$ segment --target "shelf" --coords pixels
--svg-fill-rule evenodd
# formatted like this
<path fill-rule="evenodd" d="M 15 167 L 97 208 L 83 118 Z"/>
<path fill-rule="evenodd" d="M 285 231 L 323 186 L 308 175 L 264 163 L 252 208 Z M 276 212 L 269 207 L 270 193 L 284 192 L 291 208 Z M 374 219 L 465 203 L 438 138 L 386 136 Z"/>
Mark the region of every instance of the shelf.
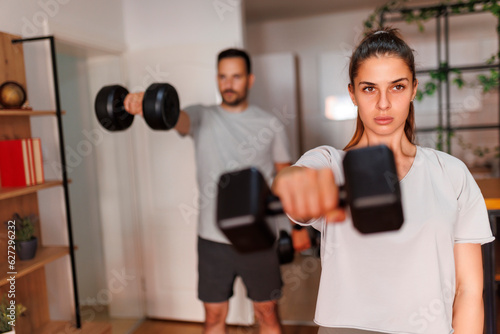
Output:
<path fill-rule="evenodd" d="M 52 116 L 56 116 L 56 111 L 54 110 L 36 111 L 32 110 L 20 109 L 0 109 L 0 116 Z M 65 114 L 65 110 L 60 113 Z"/>
<path fill-rule="evenodd" d="M 500 178 L 489 178 L 485 179 L 477 179 L 476 181 L 485 199 L 486 205 L 488 210 L 500 210 Z"/>
<path fill-rule="evenodd" d="M 0 200 L 21 196 L 36 192 L 45 189 L 62 185 L 64 183 L 60 180 L 55 180 L 51 181 L 47 181 L 44 183 L 33 186 L 23 187 L 12 187 L 0 188 Z"/>
<path fill-rule="evenodd" d="M 51 188 L 64 194 L 64 220 L 67 226 L 68 245 L 42 247 L 44 243 L 40 242 L 35 259 L 22 261 L 17 258 L 14 270 L 10 270 L 4 254 L 0 261 L 0 290 L 4 291 L 9 289 L 10 276 L 16 276 L 16 298 L 26 306 L 28 310 L 19 323 L 18 334 L 38 333 L 47 334 L 64 333 L 111 334 L 111 325 L 84 324 L 82 330 L 75 330 L 82 325 L 79 310 L 79 302 L 76 278 L 74 248 L 69 207 L 69 200 L 66 173 L 66 166 L 62 166 L 64 180 L 55 180 L 57 176 L 41 184 L 27 187 L 8 187 L 0 188 L 0 210 L 5 220 L 8 211 L 31 212 L 39 216 L 38 197 L 48 195 L 38 192 L 45 189 Z M 43 36 L 24 39 L 19 36 L 0 32 L 0 82 L 14 81 L 26 87 L 26 78 L 23 47 L 23 42 L 45 41 L 50 43 L 50 57 L 46 63 L 51 68 L 53 88 L 54 107 L 49 107 L 45 110 L 33 110 L 29 108 L 0 109 L 0 135 L 1 139 L 32 138 L 32 117 L 40 116 L 51 118 L 47 121 L 57 120 L 57 128 L 51 126 L 47 130 L 57 136 L 60 146 L 64 148 L 62 117 L 65 112 L 60 109 L 59 89 L 54 36 Z M 50 313 L 64 314 L 72 302 L 74 304 L 73 321 L 53 321 Z M 0 246 L 6 251 L 7 229 L 0 232 Z M 52 279 L 52 283 L 62 287 L 62 291 L 50 291 L 46 281 Z M 57 265 L 67 261 L 71 266 L 71 271 Z M 59 150 L 59 159 L 64 162 L 64 150 Z M 56 273 L 46 268 L 54 265 L 58 267 Z M 72 293 L 67 287 L 68 279 L 71 279 Z M 50 145 L 50 150 L 56 152 L 57 145 Z M 48 223 L 53 224 L 61 223 L 56 220 Z M 43 223 L 39 222 L 38 229 Z M 52 187 L 61 187 L 56 190 Z"/>
<path fill-rule="evenodd" d="M 500 129 L 500 125 L 496 124 L 498 125 L 477 125 L 469 126 L 447 127 L 443 128 L 435 127 L 426 127 L 418 128 L 418 127 L 414 130 L 417 132 L 427 132 L 448 131 L 468 131 L 475 130 L 496 129 Z"/>
<path fill-rule="evenodd" d="M 52 321 L 46 325 L 39 331 L 36 332 L 39 334 L 52 334 L 56 333 L 75 334 L 112 334 L 112 328 L 111 324 L 95 322 L 89 322 L 83 323 L 82 328 L 78 330 L 76 329 L 75 325 L 68 322 L 60 321 Z"/>
<path fill-rule="evenodd" d="M 66 246 L 54 246 L 50 247 L 39 247 L 36 254 L 35 258 L 31 260 L 26 260 L 22 261 L 16 258 L 15 269 L 16 275 L 15 273 L 16 279 L 28 274 L 45 265 L 57 259 L 69 254 L 69 248 Z M 8 267 L 8 263 L 4 263 L 0 265 L 0 287 L 8 283 L 7 278 L 11 276 L 6 273 L 11 272 Z"/>
<path fill-rule="evenodd" d="M 466 65 L 448 66 L 448 72 L 452 73 L 451 72 L 452 70 L 469 71 L 477 71 L 491 69 L 498 69 L 500 64 L 486 64 L 482 64 Z M 416 74 L 424 74 L 432 72 L 437 72 L 441 70 L 440 68 L 436 67 L 432 68 L 428 68 L 418 69 L 416 70 Z"/>
<path fill-rule="evenodd" d="M 429 10 L 434 10 L 439 11 L 432 17 L 435 18 L 442 16 L 461 16 L 487 12 L 479 5 L 489 2 L 486 0 L 479 0 L 474 3 L 474 10 L 467 12 L 454 12 L 452 8 L 459 9 L 469 4 L 460 1 L 457 3 L 443 3 L 436 5 L 432 5 L 414 6 L 410 6 L 403 8 L 385 10 L 385 13 L 392 14 L 400 14 L 403 10 L 410 11 L 419 11 L 424 9 Z M 385 19 L 385 22 L 401 22 L 406 21 L 406 17 L 402 16 L 395 16 Z"/>

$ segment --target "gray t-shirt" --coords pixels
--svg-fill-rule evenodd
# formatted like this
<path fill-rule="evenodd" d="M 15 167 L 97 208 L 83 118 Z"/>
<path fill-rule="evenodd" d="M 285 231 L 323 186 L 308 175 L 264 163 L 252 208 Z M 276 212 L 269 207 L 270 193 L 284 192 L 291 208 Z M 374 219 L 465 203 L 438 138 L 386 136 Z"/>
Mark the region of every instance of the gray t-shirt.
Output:
<path fill-rule="evenodd" d="M 315 322 L 324 327 L 353 328 L 386 333 L 423 334 L 438 334 L 452 333 L 452 310 L 455 294 L 455 278 L 454 245 L 458 243 L 487 243 L 493 240 L 484 199 L 475 181 L 465 165 L 459 160 L 445 153 L 428 148 L 417 147 L 417 152 L 411 169 L 400 182 L 405 221 L 401 229 L 397 231 L 363 235 L 354 228 L 349 214 L 343 223 L 326 223 L 324 218 L 309 222 L 322 233 L 321 248 L 322 270 L 315 317 Z M 345 152 L 325 145 L 306 152 L 295 165 L 317 169 L 331 168 L 339 185 L 344 183 L 342 162 Z"/>
<path fill-rule="evenodd" d="M 238 113 L 231 113 L 217 105 L 211 106 L 195 105 L 184 109 L 190 118 L 190 135 L 194 138 L 197 173 L 197 181 L 200 195 L 199 200 L 198 235 L 205 239 L 217 242 L 226 243 L 231 243 L 218 228 L 215 221 L 216 209 L 217 185 L 220 175 L 226 172 L 242 169 L 251 166 L 257 167 L 270 184 L 275 172 L 274 163 L 285 163 L 291 161 L 288 141 L 283 123 L 276 117 L 251 104 L 245 111 Z"/>

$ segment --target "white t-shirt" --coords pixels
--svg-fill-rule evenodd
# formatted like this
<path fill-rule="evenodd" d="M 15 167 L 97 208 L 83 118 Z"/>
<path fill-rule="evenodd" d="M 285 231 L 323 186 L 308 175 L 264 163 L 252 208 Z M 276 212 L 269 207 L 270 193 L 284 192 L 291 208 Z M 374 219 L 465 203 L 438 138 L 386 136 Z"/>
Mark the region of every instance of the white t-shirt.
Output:
<path fill-rule="evenodd" d="M 452 333 L 452 309 L 455 293 L 454 243 L 486 243 L 494 240 L 490 227 L 485 203 L 479 188 L 465 165 L 459 160 L 445 153 L 427 148 L 418 147 L 414 162 L 409 172 L 400 182 L 405 222 L 400 230 L 373 234 L 361 234 L 354 228 L 349 214 L 343 223 L 326 223 L 324 218 L 308 222 L 323 233 L 321 250 L 322 270 L 315 317 L 315 323 L 327 327 L 352 328 L 388 333 L 423 334 L 439 334 Z M 332 168 L 338 185 L 344 184 L 342 162 L 345 152 L 326 146 L 321 146 L 304 154 L 295 165 L 317 169 Z"/>
<path fill-rule="evenodd" d="M 216 242 L 231 243 L 216 225 L 216 211 L 217 185 L 220 177 L 223 173 L 253 166 L 257 167 L 270 184 L 275 172 L 275 163 L 286 163 L 291 161 L 288 141 L 284 124 L 275 116 L 251 104 L 245 111 L 238 113 L 231 113 L 216 105 L 209 106 L 195 105 L 184 109 L 190 118 L 190 135 L 194 138 L 196 160 L 197 180 L 200 195 L 199 199 L 198 234 L 202 238 Z"/>

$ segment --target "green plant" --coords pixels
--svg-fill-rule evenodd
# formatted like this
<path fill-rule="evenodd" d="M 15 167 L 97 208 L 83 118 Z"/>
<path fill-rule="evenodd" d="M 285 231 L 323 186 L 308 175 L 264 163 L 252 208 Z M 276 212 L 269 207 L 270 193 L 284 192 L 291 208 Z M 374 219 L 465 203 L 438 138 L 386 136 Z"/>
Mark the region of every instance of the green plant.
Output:
<path fill-rule="evenodd" d="M 462 150 L 466 151 L 470 151 L 476 156 L 481 158 L 484 157 L 491 155 L 491 157 L 496 158 L 500 157 L 500 147 L 498 146 L 493 147 L 483 146 L 475 146 L 471 143 L 467 143 L 462 136 L 458 136 L 458 143 Z"/>
<path fill-rule="evenodd" d="M 483 93 L 486 93 L 493 90 L 494 89 L 498 88 L 499 84 L 499 74 L 498 69 L 494 68 L 490 69 L 490 74 L 489 76 L 485 75 L 478 75 L 477 79 L 482 86 L 483 88 Z"/>
<path fill-rule="evenodd" d="M 14 213 L 11 220 L 15 221 L 15 241 L 28 241 L 34 238 L 35 224 L 38 220 L 37 216 L 33 214 L 25 216 L 21 216 L 17 213 Z"/>
<path fill-rule="evenodd" d="M 455 76 L 452 81 L 458 88 L 462 88 L 466 84 L 462 76 L 462 72 L 457 69 L 449 69 L 447 62 L 442 62 L 437 70 L 430 71 L 429 74 L 431 78 L 429 81 L 423 84 L 423 88 L 419 88 L 415 97 L 419 101 L 423 100 L 425 96 L 432 96 L 436 91 L 439 84 L 446 81 L 449 72 L 453 73 Z"/>
<path fill-rule="evenodd" d="M 391 0 L 385 4 L 376 8 L 374 12 L 371 14 L 369 16 L 363 23 L 364 28 L 366 34 L 370 30 L 382 26 L 380 19 L 382 13 L 387 12 L 401 8 L 403 4 L 409 0 Z"/>
<path fill-rule="evenodd" d="M 16 319 L 26 311 L 26 307 L 18 303 L 13 306 L 7 299 L 5 295 L 3 295 L 2 300 L 0 304 L 0 333 L 4 333 L 12 330 L 12 325 Z"/>

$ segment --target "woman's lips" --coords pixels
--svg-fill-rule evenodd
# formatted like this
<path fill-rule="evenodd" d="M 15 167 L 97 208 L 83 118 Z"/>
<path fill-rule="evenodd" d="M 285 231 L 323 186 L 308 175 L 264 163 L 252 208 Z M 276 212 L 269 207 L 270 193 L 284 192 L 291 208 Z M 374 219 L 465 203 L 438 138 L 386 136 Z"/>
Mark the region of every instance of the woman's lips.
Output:
<path fill-rule="evenodd" d="M 379 116 L 374 119 L 377 124 L 381 125 L 385 125 L 389 124 L 393 121 L 393 117 L 385 116 Z"/>

